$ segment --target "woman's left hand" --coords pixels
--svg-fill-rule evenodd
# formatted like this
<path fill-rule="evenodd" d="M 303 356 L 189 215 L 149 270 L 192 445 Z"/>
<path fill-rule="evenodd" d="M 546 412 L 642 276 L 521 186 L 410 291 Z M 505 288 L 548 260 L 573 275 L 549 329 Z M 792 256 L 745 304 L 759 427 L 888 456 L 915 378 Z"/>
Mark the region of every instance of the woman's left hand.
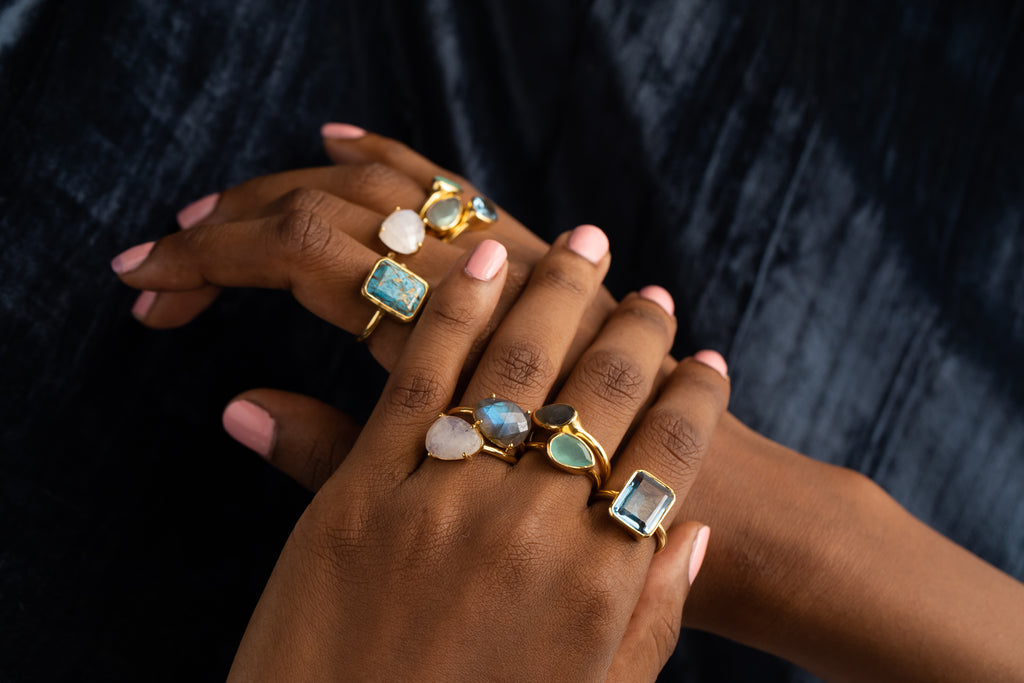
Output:
<path fill-rule="evenodd" d="M 555 469 L 538 450 L 528 450 L 514 466 L 481 453 L 470 461 L 444 462 L 424 456 L 424 436 L 439 414 L 451 407 L 465 359 L 490 318 L 507 271 L 504 248 L 488 240 L 459 259 L 427 303 L 371 417 L 351 451 L 319 492 L 293 531 L 249 625 L 232 669 L 233 680 L 310 678 L 466 680 L 505 678 L 552 680 L 653 680 L 674 648 L 686 594 L 703 554 L 708 532 L 699 523 L 674 523 L 666 552 L 654 556 L 655 539 L 634 539 L 608 515 L 608 502 L 591 498 L 591 478 Z M 626 435 L 651 395 L 657 373 L 674 336 L 675 319 L 657 302 L 632 294 L 619 305 L 559 390 L 554 401 L 574 406 L 584 427 L 615 457 L 605 488 L 621 488 L 634 470 L 650 470 L 685 498 L 728 397 L 728 381 L 711 366 L 688 359 L 679 364 L 627 441 Z M 537 266 L 528 286 L 495 332 L 458 404 L 472 406 L 493 392 L 532 411 L 549 401 L 575 329 L 609 265 L 607 254 L 595 264 L 568 248 L 565 234 Z M 528 384 L 503 380 L 504 357 L 513 348 L 528 348 L 539 360 Z M 663 521 L 668 528 L 679 505 Z"/>

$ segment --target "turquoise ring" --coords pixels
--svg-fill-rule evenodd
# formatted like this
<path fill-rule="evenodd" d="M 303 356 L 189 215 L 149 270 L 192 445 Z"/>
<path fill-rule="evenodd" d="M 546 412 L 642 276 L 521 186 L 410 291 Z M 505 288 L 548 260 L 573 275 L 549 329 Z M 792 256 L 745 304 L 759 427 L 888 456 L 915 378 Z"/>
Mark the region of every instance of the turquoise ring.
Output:
<path fill-rule="evenodd" d="M 600 444 L 581 426 L 577 410 L 568 404 L 549 404 L 534 412 L 532 418 L 534 428 L 526 444 L 527 448 L 537 450 L 545 454 L 550 464 L 557 468 L 571 473 L 586 474 L 592 478 L 596 488 L 600 490 L 610 473 L 610 464 L 608 456 Z"/>
<path fill-rule="evenodd" d="M 374 331 L 385 313 L 400 322 L 409 322 L 415 318 L 428 294 L 429 286 L 426 281 L 393 259 L 395 253 L 391 252 L 387 256 L 379 258 L 364 281 L 361 290 L 362 296 L 376 306 L 376 310 L 357 340 L 362 342 Z"/>
<path fill-rule="evenodd" d="M 492 394 L 490 398 L 478 402 L 473 408 L 457 407 L 438 417 L 427 431 L 425 442 L 428 457 L 440 460 L 468 460 L 481 451 L 513 464 L 517 462 L 530 428 L 529 413 L 513 402 L 499 398 Z"/>

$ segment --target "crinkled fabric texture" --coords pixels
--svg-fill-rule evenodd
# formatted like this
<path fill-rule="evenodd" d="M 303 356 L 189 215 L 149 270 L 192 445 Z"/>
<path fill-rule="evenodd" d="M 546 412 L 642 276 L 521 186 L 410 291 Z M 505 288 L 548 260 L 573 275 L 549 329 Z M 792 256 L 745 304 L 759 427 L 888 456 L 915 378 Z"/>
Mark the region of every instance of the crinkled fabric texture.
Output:
<path fill-rule="evenodd" d="M 2 439 L 0 458 L 0 678 L 7 680 L 222 680 L 252 608 L 307 494 L 222 434 L 218 414 L 231 395 L 257 385 L 299 390 L 365 415 L 383 381 L 361 348 L 278 293 L 230 291 L 193 325 L 171 332 L 146 332 L 128 314 L 133 295 L 109 272 L 108 260 L 124 248 L 174 230 L 173 213 L 188 201 L 261 173 L 324 163 L 317 128 L 327 120 L 352 122 L 400 139 L 471 178 L 547 239 L 580 222 L 593 222 L 608 230 L 615 259 L 607 284 L 617 296 L 654 281 L 671 289 L 680 312 L 679 355 L 705 346 L 723 350 L 732 367 L 734 413 L 764 434 L 822 460 L 866 472 L 919 518 L 1019 579 L 1024 577 L 1024 126 L 1023 3 L 650 1 L 417 3 L 241 0 L 196 2 L 12 0 L 0 8 L 0 323 Z M 686 633 L 665 680 L 814 680 L 782 662 L 703 634 Z"/>

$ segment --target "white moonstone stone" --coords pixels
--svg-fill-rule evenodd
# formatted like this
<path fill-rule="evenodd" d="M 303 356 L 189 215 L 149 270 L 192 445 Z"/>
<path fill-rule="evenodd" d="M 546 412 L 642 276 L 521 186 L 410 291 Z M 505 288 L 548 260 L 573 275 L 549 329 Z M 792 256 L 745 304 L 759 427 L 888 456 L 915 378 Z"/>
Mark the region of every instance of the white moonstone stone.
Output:
<path fill-rule="evenodd" d="M 408 255 L 416 253 L 422 244 L 425 236 L 424 223 L 416 211 L 404 209 L 393 212 L 383 221 L 379 233 L 380 240 L 390 249 L 395 252 Z"/>
<path fill-rule="evenodd" d="M 428 453 L 434 457 L 444 460 L 458 460 L 477 453 L 484 446 L 482 436 L 470 423 L 458 417 L 452 416 L 442 416 L 435 421 L 427 432 L 425 443 Z"/>

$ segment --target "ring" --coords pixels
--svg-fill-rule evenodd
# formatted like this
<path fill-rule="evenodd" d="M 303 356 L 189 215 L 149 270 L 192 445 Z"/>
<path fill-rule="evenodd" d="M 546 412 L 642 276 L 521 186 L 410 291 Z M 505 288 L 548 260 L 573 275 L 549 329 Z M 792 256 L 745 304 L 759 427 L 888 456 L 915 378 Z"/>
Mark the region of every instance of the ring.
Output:
<path fill-rule="evenodd" d="M 440 238 L 446 242 L 450 242 L 467 230 L 485 227 L 495 222 L 498 218 L 496 207 L 487 199 L 481 196 L 475 196 L 462 212 L 459 222 L 444 233 Z"/>
<path fill-rule="evenodd" d="M 667 533 L 661 523 L 675 502 L 676 497 L 674 491 L 666 484 L 653 475 L 643 470 L 636 470 L 620 492 L 600 489 L 595 493 L 595 497 L 610 499 L 609 514 L 636 538 L 648 538 L 655 535 L 657 543 L 655 553 L 660 551 L 667 545 Z"/>
<path fill-rule="evenodd" d="M 407 322 L 415 318 L 428 293 L 429 285 L 425 280 L 392 259 L 394 252 L 377 260 L 361 287 L 362 296 L 378 307 L 361 334 L 357 337 L 357 341 L 363 342 L 376 328 L 385 312 L 401 322 Z"/>
<path fill-rule="evenodd" d="M 597 489 L 600 489 L 610 473 L 610 463 L 607 455 L 600 445 L 580 424 L 578 414 L 572 406 L 565 404 L 550 404 L 537 410 L 533 415 L 534 429 L 525 447 L 544 452 L 552 464 L 562 470 L 574 473 L 584 473 L 593 478 Z"/>
<path fill-rule="evenodd" d="M 425 444 L 428 456 L 439 460 L 459 460 L 468 459 L 480 452 L 485 452 L 512 464 L 516 463 L 529 430 L 529 416 L 516 403 L 493 396 L 481 401 L 473 408 L 457 407 L 438 417 L 427 431 Z"/>
<path fill-rule="evenodd" d="M 418 213 L 427 229 L 440 238 L 447 241 L 454 238 L 447 237 L 448 233 L 460 223 L 463 214 L 462 199 L 462 189 L 459 184 L 441 176 L 435 176 L 431 186 L 431 192 Z"/>
<path fill-rule="evenodd" d="M 395 211 L 386 217 L 382 223 L 378 234 L 379 238 L 391 251 L 406 255 L 416 254 L 422 246 L 425 236 L 425 230 L 423 219 L 413 210 L 396 207 Z"/>

